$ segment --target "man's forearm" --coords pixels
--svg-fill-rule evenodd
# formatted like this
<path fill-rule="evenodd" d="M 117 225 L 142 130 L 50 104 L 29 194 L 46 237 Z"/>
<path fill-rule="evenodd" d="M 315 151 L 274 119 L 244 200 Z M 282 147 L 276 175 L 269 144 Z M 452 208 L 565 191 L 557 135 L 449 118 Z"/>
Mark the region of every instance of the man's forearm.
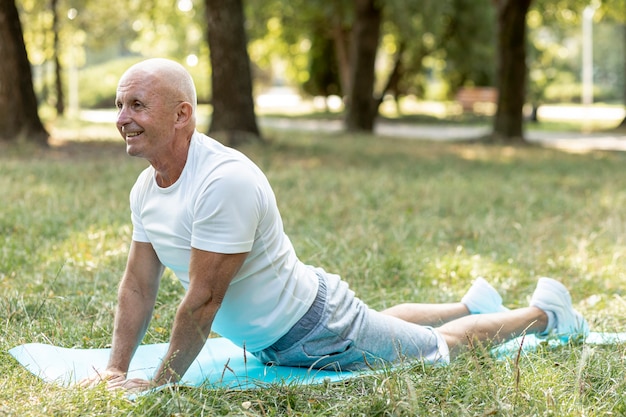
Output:
<path fill-rule="evenodd" d="M 158 385 L 179 381 L 200 352 L 210 332 L 214 318 L 225 296 L 231 281 L 241 267 L 247 257 L 247 253 L 225 254 L 201 250 L 192 248 L 189 273 L 190 279 L 189 287 L 177 310 L 174 322 L 168 351 L 154 378 L 154 383 Z"/>
<path fill-rule="evenodd" d="M 217 311 L 217 306 L 206 305 L 190 311 L 182 302 L 177 312 L 174 323 L 168 351 L 162 363 L 154 377 L 154 384 L 159 385 L 179 381 L 202 349 L 210 332 L 213 319 Z"/>
<path fill-rule="evenodd" d="M 111 355 L 106 369 L 121 371 L 127 373 L 130 362 L 137 348 L 144 336 L 150 321 L 152 315 L 153 303 L 147 302 L 139 295 L 133 292 L 121 294 L 118 300 L 118 306 L 116 311 L 112 344 Z"/>

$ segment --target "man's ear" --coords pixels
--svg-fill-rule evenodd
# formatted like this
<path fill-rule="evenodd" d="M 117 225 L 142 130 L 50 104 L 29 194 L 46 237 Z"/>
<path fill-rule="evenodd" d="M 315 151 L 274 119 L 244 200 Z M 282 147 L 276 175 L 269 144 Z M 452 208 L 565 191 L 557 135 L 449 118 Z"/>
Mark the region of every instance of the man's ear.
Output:
<path fill-rule="evenodd" d="M 193 108 L 191 104 L 187 102 L 183 102 L 178 105 L 176 116 L 177 114 L 176 124 L 178 128 L 183 127 L 191 121 L 193 113 Z"/>

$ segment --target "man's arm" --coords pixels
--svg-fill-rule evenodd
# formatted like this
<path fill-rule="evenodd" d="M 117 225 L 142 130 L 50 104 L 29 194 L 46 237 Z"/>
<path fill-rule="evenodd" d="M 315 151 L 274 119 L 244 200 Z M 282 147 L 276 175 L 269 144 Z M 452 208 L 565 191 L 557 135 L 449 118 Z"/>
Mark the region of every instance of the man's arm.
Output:
<path fill-rule="evenodd" d="M 109 388 L 123 388 L 129 390 L 144 390 L 149 388 L 179 381 L 202 349 L 210 332 L 213 321 L 232 279 L 239 270 L 248 253 L 232 254 L 223 254 L 205 251 L 192 248 L 190 264 L 190 283 L 187 291 L 177 310 L 173 325 L 168 351 L 154 377 L 153 381 L 138 379 L 123 380 L 117 379 L 109 384 Z"/>
<path fill-rule="evenodd" d="M 126 269 L 118 290 L 118 303 L 115 316 L 111 353 L 107 367 L 104 372 L 81 381 L 81 385 L 90 386 L 103 381 L 124 381 L 131 360 L 146 331 L 151 319 L 158 291 L 160 279 L 164 269 L 150 243 L 132 241 L 130 249 Z"/>
<path fill-rule="evenodd" d="M 164 269 L 150 243 L 132 241 L 126 269 L 118 290 L 118 304 L 115 317 L 114 329 L 111 354 L 107 368 L 110 371 L 127 372 L 131 360 L 147 329 L 151 319 L 158 291 L 161 276 Z"/>
<path fill-rule="evenodd" d="M 205 251 L 192 248 L 190 264 L 190 283 L 189 288 L 177 310 L 172 330 L 169 349 L 153 381 L 157 386 L 167 383 L 176 382 L 182 377 L 203 347 L 210 332 L 213 320 L 223 300 L 231 280 L 239 270 L 248 253 L 232 254 L 223 254 Z"/>

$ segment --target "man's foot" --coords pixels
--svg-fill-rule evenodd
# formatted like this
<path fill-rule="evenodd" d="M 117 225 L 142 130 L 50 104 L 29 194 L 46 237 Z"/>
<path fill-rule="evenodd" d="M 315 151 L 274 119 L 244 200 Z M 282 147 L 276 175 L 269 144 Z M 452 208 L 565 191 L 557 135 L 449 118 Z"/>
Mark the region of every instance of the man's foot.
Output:
<path fill-rule="evenodd" d="M 561 338 L 569 339 L 576 336 L 586 336 L 589 332 L 589 327 L 584 317 L 573 308 L 569 291 L 559 282 L 553 279 L 545 277 L 541 277 L 531 298 L 530 305 L 542 309 L 548 316 L 548 324 L 545 330 L 538 336 L 546 336 L 553 334 Z"/>
<path fill-rule="evenodd" d="M 507 311 L 508 309 L 502 305 L 502 299 L 497 290 L 490 285 L 484 278 L 478 277 L 461 300 L 461 303 L 465 304 L 471 314 L 481 314 Z"/>

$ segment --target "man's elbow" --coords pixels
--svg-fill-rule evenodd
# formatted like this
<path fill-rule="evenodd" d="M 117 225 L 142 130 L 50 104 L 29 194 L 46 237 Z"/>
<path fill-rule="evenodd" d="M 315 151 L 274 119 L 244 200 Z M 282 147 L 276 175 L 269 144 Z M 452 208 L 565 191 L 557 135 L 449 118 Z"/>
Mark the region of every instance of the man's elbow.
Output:
<path fill-rule="evenodd" d="M 198 318 L 200 320 L 205 320 L 210 319 L 211 321 L 221 306 L 223 301 L 224 297 L 211 294 L 203 299 L 199 300 L 198 299 L 190 303 L 184 302 L 181 306 L 183 309 L 189 316 Z"/>

